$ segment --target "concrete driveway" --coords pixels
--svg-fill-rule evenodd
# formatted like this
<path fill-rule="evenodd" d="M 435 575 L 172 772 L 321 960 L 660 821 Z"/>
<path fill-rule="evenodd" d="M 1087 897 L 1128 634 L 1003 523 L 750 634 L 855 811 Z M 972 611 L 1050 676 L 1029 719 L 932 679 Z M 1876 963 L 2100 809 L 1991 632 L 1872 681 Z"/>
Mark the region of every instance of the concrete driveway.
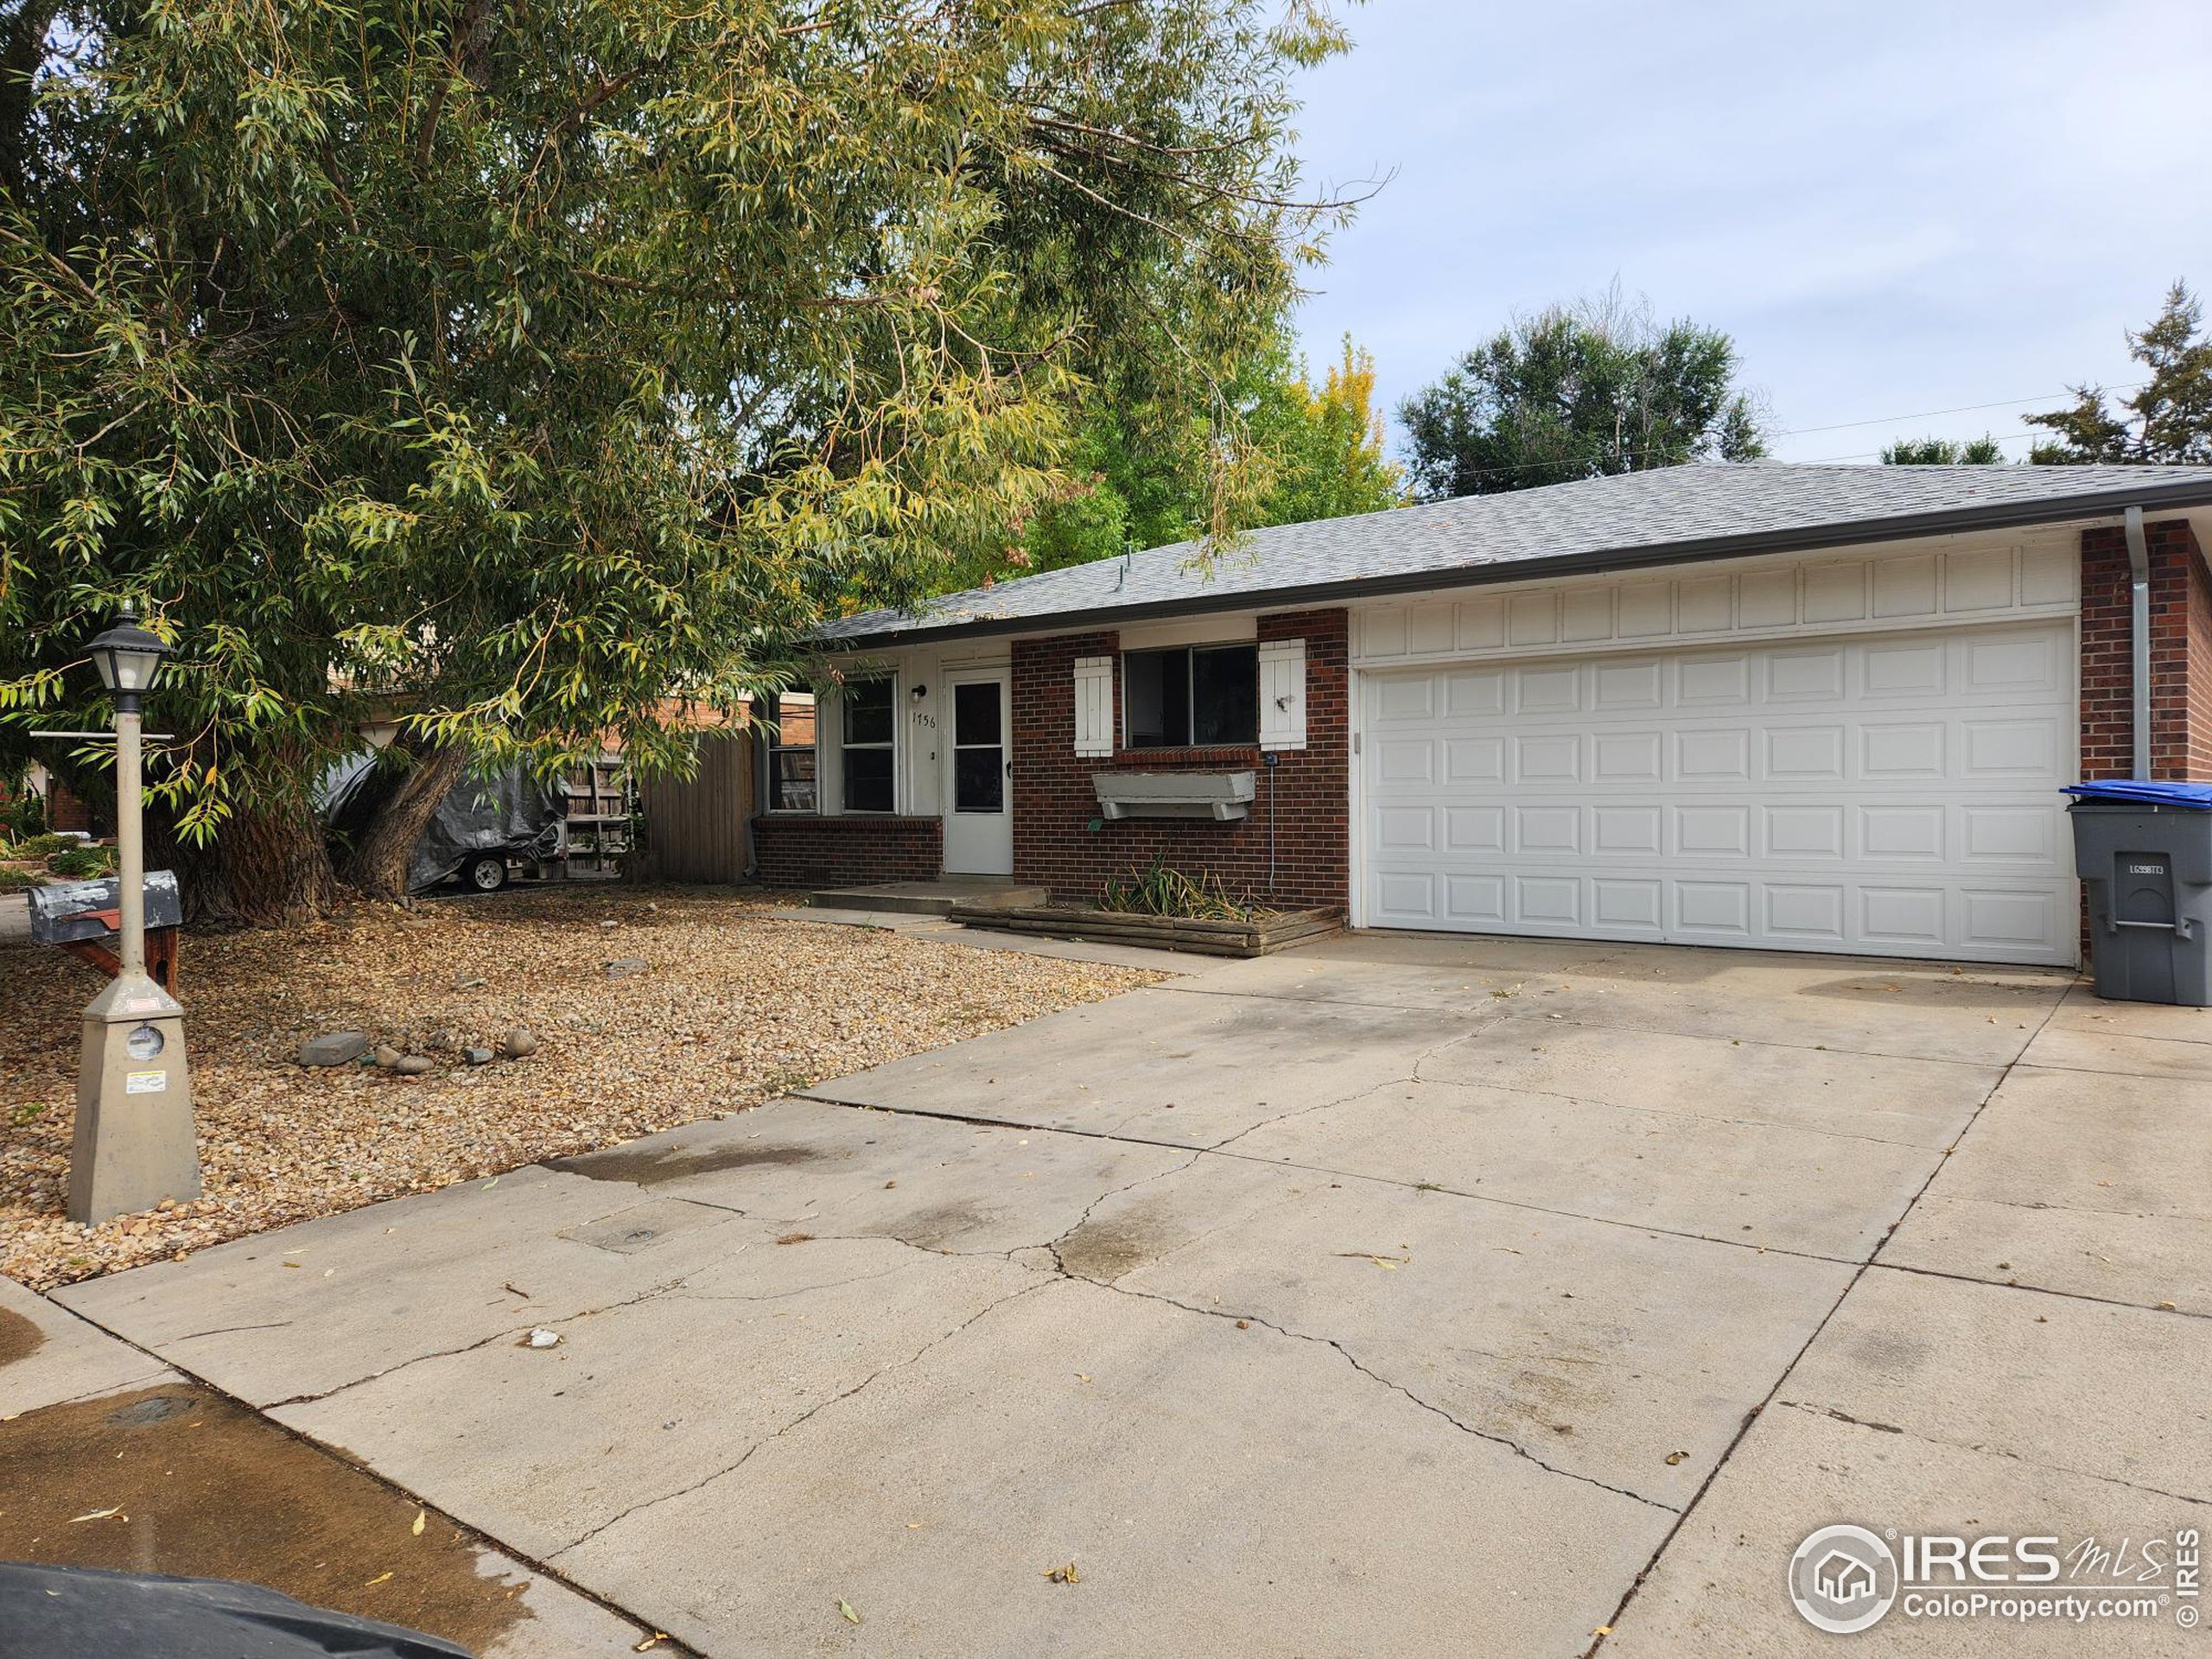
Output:
<path fill-rule="evenodd" d="M 1849 1519 L 1913 1533 L 2018 1530 L 2141 1539 L 2212 1522 L 2212 1015 L 2101 1004 L 2062 974 L 1662 949 L 1365 936 L 1189 976 L 611 1151 L 340 1217 L 60 1292 L 58 1300 L 143 1352 L 335 1449 L 558 1582 L 708 1654 L 1399 1656 L 1783 1653 L 1820 1645 L 1783 1588 L 1792 1550 L 1814 1527 Z M 2205 1643 L 2165 1618 L 2096 1630 L 1891 1620 L 1883 1651 L 2200 1651 Z"/>

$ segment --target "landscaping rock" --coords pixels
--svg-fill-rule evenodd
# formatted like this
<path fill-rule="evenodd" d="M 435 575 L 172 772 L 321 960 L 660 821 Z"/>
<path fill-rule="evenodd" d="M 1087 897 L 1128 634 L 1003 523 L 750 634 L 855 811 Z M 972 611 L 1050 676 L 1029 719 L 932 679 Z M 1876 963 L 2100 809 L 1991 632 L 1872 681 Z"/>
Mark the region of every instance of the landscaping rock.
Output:
<path fill-rule="evenodd" d="M 507 1033 L 502 1044 L 502 1052 L 509 1058 L 524 1058 L 536 1052 L 538 1046 L 538 1041 L 534 1033 L 526 1027 L 517 1027 Z"/>
<path fill-rule="evenodd" d="M 329 1067 L 345 1065 L 358 1059 L 370 1047 L 370 1039 L 366 1033 L 356 1030 L 327 1033 L 303 1041 L 299 1051 L 298 1064 L 305 1067 Z"/>
<path fill-rule="evenodd" d="M 408 1055 L 398 1059 L 391 1068 L 397 1076 L 419 1076 L 427 1074 L 434 1069 L 435 1062 L 428 1057 L 421 1055 Z"/>
<path fill-rule="evenodd" d="M 488 1047 L 471 1046 L 462 1049 L 462 1057 L 468 1065 L 476 1066 L 489 1064 L 494 1058 L 494 1051 Z"/>
<path fill-rule="evenodd" d="M 649 965 L 643 958 L 626 957 L 609 962 L 606 966 L 606 976 L 611 979 L 625 978 L 644 970 Z"/>
<path fill-rule="evenodd" d="M 374 1062 L 378 1067 L 388 1070 L 397 1067 L 404 1057 L 402 1051 L 387 1044 L 378 1046 L 374 1051 Z"/>

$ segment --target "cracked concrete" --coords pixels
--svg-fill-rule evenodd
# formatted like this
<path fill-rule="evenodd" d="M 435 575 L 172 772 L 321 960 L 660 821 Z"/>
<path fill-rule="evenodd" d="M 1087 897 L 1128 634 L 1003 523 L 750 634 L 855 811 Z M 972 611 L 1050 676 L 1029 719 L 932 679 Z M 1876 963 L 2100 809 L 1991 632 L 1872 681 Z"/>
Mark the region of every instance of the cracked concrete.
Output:
<path fill-rule="evenodd" d="M 1990 1515 L 2145 1527 L 2212 1491 L 2212 1428 L 2175 1378 L 2212 1374 L 2204 1203 L 2212 1045 L 2184 1010 L 2104 1012 L 2056 974 L 1522 941 L 1356 936 L 1172 982 L 607 1152 L 302 1227 L 67 1292 L 82 1314 L 275 1415 L 705 1655 L 1226 1652 L 1248 1655 L 1580 1653 L 1609 1623 L 1630 1652 L 1796 1651 L 1803 1629 L 1776 1586 L 1799 1537 L 1845 1515 L 1938 1530 Z M 515 1344 L 538 1324 L 562 1334 L 551 1350 Z"/>

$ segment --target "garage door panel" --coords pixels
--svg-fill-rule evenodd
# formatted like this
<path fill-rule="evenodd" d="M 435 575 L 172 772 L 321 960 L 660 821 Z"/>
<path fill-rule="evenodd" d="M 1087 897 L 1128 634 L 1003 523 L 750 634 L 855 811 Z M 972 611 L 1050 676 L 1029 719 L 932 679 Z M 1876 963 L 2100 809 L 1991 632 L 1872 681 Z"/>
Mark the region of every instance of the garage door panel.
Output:
<path fill-rule="evenodd" d="M 2074 891 L 2058 790 L 2074 765 L 2071 628 L 2062 623 L 1859 640 L 1825 641 L 1370 675 L 1363 683 L 1363 902 L 1370 924 L 2023 961 L 2072 961 Z"/>

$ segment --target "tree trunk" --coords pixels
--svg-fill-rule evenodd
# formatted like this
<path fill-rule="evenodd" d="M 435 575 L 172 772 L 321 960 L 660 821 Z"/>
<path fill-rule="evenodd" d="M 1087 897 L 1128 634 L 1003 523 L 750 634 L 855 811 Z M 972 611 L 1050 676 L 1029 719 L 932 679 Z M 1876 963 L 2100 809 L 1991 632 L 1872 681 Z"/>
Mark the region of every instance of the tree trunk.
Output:
<path fill-rule="evenodd" d="M 187 920 L 196 927 L 223 929 L 281 926 L 317 918 L 336 906 L 343 895 L 329 857 L 321 824 L 309 804 L 302 803 L 244 805 L 221 824 L 214 842 L 205 847 L 179 842 L 164 825 L 149 819 L 149 867 L 170 867 L 177 873 Z"/>
<path fill-rule="evenodd" d="M 400 741 L 408 743 L 412 763 L 353 848 L 344 868 L 345 878 L 368 899 L 402 903 L 408 898 L 408 868 L 412 851 L 441 804 L 467 771 L 468 751 L 456 745 L 416 749 L 407 738 Z"/>

